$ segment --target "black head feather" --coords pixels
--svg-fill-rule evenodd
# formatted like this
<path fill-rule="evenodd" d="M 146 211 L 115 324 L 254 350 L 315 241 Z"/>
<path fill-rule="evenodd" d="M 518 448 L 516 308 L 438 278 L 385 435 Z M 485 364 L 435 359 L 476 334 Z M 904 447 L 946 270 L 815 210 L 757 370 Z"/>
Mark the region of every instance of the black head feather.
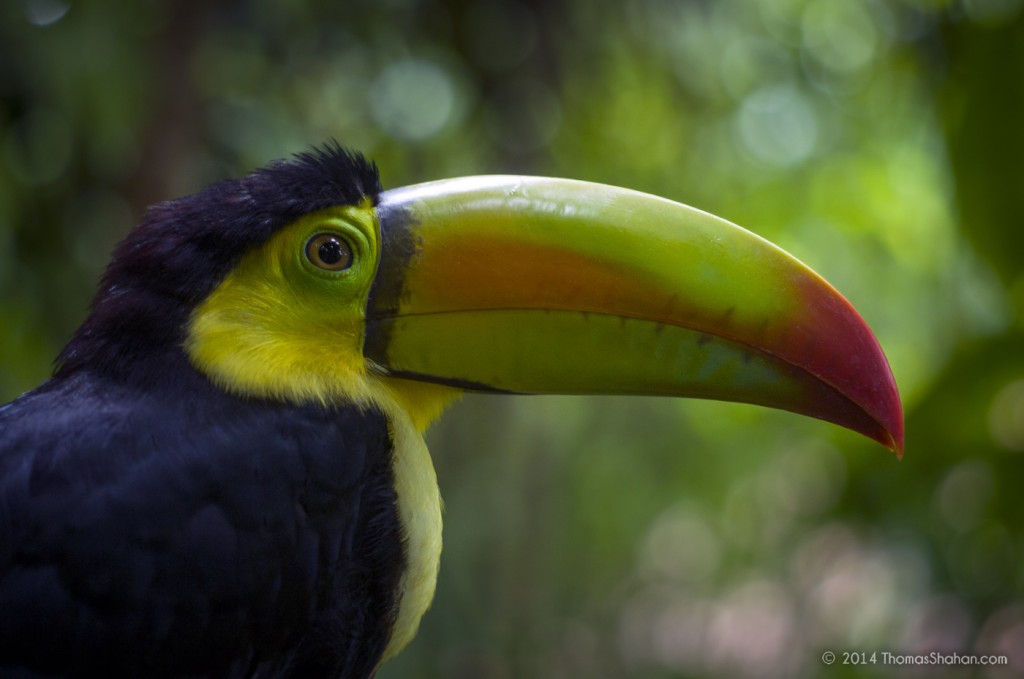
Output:
<path fill-rule="evenodd" d="M 286 160 L 275 162 L 243 178 L 220 181 L 198 193 L 150 207 L 141 221 L 117 247 L 93 301 L 92 312 L 57 359 L 57 377 L 85 367 L 115 374 L 138 370 L 139 361 L 180 348 L 191 309 L 208 296 L 245 253 L 265 243 L 275 232 L 305 214 L 333 206 L 357 204 L 368 197 L 375 205 L 381 190 L 377 167 L 360 154 L 350 152 L 333 142 Z"/>

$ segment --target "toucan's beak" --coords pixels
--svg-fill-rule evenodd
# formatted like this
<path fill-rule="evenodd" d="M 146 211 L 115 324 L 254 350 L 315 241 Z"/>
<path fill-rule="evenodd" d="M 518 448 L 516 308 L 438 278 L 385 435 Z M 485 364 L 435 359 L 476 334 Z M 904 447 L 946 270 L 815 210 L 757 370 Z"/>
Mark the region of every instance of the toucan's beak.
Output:
<path fill-rule="evenodd" d="M 899 395 L 884 354 L 863 319 L 833 287 L 792 256 L 750 232 L 695 208 L 624 189 L 570 180 L 495 176 L 438 181 L 385 192 L 378 207 L 383 249 L 368 308 L 364 353 L 374 363 L 394 375 L 475 389 L 525 393 L 644 394 L 698 397 L 761 404 L 827 420 L 861 433 L 900 453 L 903 447 L 903 420 Z"/>

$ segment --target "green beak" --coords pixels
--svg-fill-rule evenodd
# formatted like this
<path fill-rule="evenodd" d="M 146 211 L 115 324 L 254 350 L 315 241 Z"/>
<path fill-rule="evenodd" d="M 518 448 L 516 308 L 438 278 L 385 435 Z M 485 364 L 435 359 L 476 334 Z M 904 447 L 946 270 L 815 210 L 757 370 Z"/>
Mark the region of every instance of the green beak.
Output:
<path fill-rule="evenodd" d="M 762 238 L 719 218 L 687 206 L 629 190 L 563 179 L 494 176 L 444 180 L 384 192 L 378 205 L 382 252 L 368 307 L 364 354 L 391 375 L 478 390 L 522 393 L 641 394 L 705 398 L 761 404 L 827 420 L 863 434 L 900 453 L 903 446 L 903 416 L 898 392 L 885 356 L 863 319 L 835 289 L 802 263 Z"/>

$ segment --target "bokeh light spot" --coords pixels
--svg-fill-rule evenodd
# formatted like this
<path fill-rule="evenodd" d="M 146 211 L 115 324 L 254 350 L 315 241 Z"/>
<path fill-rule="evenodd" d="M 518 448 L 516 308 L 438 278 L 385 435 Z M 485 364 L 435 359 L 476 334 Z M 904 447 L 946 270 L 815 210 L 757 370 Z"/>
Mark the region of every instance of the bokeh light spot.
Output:
<path fill-rule="evenodd" d="M 998 391 L 993 400 L 989 412 L 989 427 L 992 438 L 1002 447 L 1013 452 L 1024 452 L 1024 379 L 1018 379 L 1011 382 Z"/>
<path fill-rule="evenodd" d="M 992 667 L 988 676 L 998 679 L 1020 677 L 1024 670 L 1024 605 L 1017 603 L 1005 607 L 995 612 L 984 624 L 977 643 L 978 650 L 983 653 L 1006 655 L 1008 665 Z"/>
<path fill-rule="evenodd" d="M 792 77 L 793 67 L 792 60 L 787 50 L 771 41 L 744 36 L 731 42 L 724 50 L 719 66 L 722 83 L 731 96 L 739 100 L 759 85 L 768 82 L 784 81 Z"/>
<path fill-rule="evenodd" d="M 24 10 L 27 20 L 31 23 L 37 26 L 47 26 L 55 23 L 61 20 L 67 13 L 70 8 L 70 3 L 63 0 L 31 0 L 25 4 Z"/>
<path fill-rule="evenodd" d="M 411 141 L 424 140 L 437 134 L 451 119 L 456 106 L 456 89 L 449 74 L 437 64 L 421 59 L 407 59 L 393 64 L 383 71 L 373 84 L 370 94 L 371 113 L 377 125 L 393 137 Z"/>
<path fill-rule="evenodd" d="M 940 512 L 945 522 L 957 531 L 964 532 L 977 527 L 983 519 L 994 489 L 994 481 L 990 466 L 984 462 L 977 460 L 971 460 L 960 464 L 948 473 L 936 492 L 936 498 Z"/>
<path fill-rule="evenodd" d="M 766 581 L 753 581 L 739 588 L 717 606 L 707 633 L 707 662 L 718 676 L 770 677 L 791 677 L 796 675 L 802 658 L 795 608 L 784 588 L 775 583 Z"/>
<path fill-rule="evenodd" d="M 679 507 L 674 507 L 657 519 L 648 534 L 643 549 L 640 566 L 643 573 L 652 579 L 665 579 L 697 584 L 704 582 L 714 574 L 719 566 L 721 547 L 719 539 L 707 521 L 700 515 Z"/>
<path fill-rule="evenodd" d="M 780 167 L 794 166 L 808 159 L 814 152 L 818 139 L 818 122 L 816 113 L 809 99 L 793 84 L 785 84 L 762 87 L 743 100 L 737 119 L 737 127 L 742 146 L 757 160 Z"/>
<path fill-rule="evenodd" d="M 944 594 L 934 596 L 914 606 L 910 622 L 899 647 L 909 653 L 922 654 L 934 651 L 945 652 L 959 652 L 966 648 L 972 629 L 970 610 L 962 599 L 956 596 Z"/>
<path fill-rule="evenodd" d="M 816 60 L 830 70 L 841 73 L 851 73 L 865 67 L 876 55 L 879 40 L 878 31 L 872 18 L 863 3 L 847 3 L 815 2 L 809 4 L 804 14 L 802 24 L 804 46 Z"/>

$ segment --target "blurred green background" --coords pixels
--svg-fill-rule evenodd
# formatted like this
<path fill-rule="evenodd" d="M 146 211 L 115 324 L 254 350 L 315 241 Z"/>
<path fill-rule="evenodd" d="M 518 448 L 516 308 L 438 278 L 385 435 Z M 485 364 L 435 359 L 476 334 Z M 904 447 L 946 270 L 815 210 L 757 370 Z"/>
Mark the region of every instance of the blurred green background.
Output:
<path fill-rule="evenodd" d="M 1024 664 L 1024 219 L 1024 5 L 1020 0 L 785 0 L 777 1 L 393 0 L 272 2 L 1 0 L 0 50 L 0 402 L 45 380 L 55 355 L 81 320 L 111 250 L 151 202 L 169 199 L 334 137 L 378 160 L 386 186 L 487 172 L 557 175 L 622 185 L 693 204 L 748 227 L 798 255 L 844 292 L 874 328 L 892 363 L 908 411 L 904 461 L 846 431 L 784 413 L 728 404 L 648 399 L 467 397 L 429 432 L 446 504 L 446 545 L 437 597 L 414 644 L 380 673 L 384 678 L 1021 676 Z M 1005 653 L 1013 664 L 1000 669 L 902 668 L 881 663 L 843 667 L 843 651 L 917 652 Z M 825 649 L 840 654 L 831 668 L 819 660 Z"/>

